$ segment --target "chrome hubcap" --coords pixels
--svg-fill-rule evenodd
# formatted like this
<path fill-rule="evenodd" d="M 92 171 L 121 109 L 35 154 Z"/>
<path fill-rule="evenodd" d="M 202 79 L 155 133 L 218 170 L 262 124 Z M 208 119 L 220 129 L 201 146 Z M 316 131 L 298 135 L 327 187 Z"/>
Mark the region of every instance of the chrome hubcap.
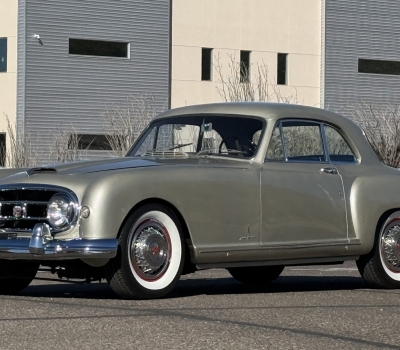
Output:
<path fill-rule="evenodd" d="M 130 257 L 132 265 L 138 276 L 147 281 L 157 280 L 159 278 L 164 274 L 169 264 L 171 252 L 171 247 L 168 233 L 165 227 L 160 222 L 153 220 L 147 220 L 139 225 L 135 231 L 130 246 Z"/>
<path fill-rule="evenodd" d="M 381 254 L 383 261 L 388 269 L 392 270 L 391 271 L 400 273 L 400 223 L 396 222 L 386 228 L 383 233 L 381 237 Z"/>

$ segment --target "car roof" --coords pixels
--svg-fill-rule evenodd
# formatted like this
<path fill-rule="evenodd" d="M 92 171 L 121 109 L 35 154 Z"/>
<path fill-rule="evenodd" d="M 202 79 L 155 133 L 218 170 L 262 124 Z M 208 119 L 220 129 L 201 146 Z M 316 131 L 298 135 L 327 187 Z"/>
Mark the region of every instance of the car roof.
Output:
<path fill-rule="evenodd" d="M 282 103 L 258 102 L 226 102 L 224 103 L 216 103 L 188 106 L 169 110 L 157 116 L 154 120 L 158 120 L 163 118 L 207 114 L 217 114 L 228 117 L 234 115 L 259 117 L 268 121 L 268 124 L 275 124 L 276 121 L 282 119 L 299 119 L 316 120 L 330 124 L 342 131 L 342 134 L 347 135 L 346 138 L 355 148 L 364 159 L 364 162 L 380 163 L 379 159 L 368 142 L 361 128 L 350 119 L 346 117 L 330 111 L 319 108 L 306 106 Z"/>
<path fill-rule="evenodd" d="M 336 125 L 345 130 L 349 129 L 358 128 L 354 122 L 344 116 L 322 109 L 313 107 L 282 103 L 258 102 L 228 102 L 222 103 L 203 104 L 183 107 L 169 110 L 157 116 L 156 119 L 191 115 L 196 114 L 219 114 L 229 116 L 235 115 L 260 117 L 271 121 L 285 118 L 318 120 Z"/>

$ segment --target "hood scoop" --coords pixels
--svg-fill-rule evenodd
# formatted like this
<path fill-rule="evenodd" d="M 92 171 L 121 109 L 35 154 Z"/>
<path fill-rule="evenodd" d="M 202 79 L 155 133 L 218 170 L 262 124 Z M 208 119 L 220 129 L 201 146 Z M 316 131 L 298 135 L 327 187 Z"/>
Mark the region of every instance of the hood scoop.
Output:
<path fill-rule="evenodd" d="M 39 173 L 57 173 L 57 170 L 54 168 L 38 167 L 36 168 L 32 168 L 26 171 L 27 176 L 29 177 Z"/>

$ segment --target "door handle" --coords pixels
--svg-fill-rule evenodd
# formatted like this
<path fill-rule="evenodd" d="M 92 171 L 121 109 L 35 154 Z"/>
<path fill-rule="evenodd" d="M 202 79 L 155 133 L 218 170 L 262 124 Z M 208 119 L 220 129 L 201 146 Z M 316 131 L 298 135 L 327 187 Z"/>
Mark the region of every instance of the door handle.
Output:
<path fill-rule="evenodd" d="M 338 174 L 337 169 L 333 167 L 326 167 L 328 168 L 323 168 L 322 167 L 321 172 L 324 172 L 330 174 Z"/>

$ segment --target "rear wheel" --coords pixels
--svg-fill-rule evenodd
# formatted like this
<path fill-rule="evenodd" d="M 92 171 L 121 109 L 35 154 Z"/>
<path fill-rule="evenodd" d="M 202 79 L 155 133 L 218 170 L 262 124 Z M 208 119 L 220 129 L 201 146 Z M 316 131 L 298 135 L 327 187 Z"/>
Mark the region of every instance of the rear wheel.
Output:
<path fill-rule="evenodd" d="M 254 267 L 247 267 L 229 268 L 228 270 L 231 275 L 239 282 L 246 285 L 253 286 L 258 286 L 262 287 L 268 285 L 276 279 L 277 279 L 282 272 L 285 266 L 256 266 Z"/>
<path fill-rule="evenodd" d="M 106 268 L 106 276 L 112 290 L 119 296 L 126 299 L 140 299 L 159 298 L 164 296 L 172 290 L 181 275 L 184 263 L 184 250 L 182 229 L 178 219 L 172 210 L 160 204 L 149 204 L 140 208 L 131 215 L 120 233 L 118 253 L 116 258 L 110 260 Z"/>
<path fill-rule="evenodd" d="M 13 260 L 0 260 L 0 294 L 15 294 L 21 291 L 27 287 L 35 277 L 39 267 L 38 263 L 29 261 Z"/>
<path fill-rule="evenodd" d="M 369 254 L 360 258 L 357 262 L 357 265 L 361 275 L 371 285 L 378 288 L 400 288 L 400 211 L 397 211 L 388 217 L 377 236 L 373 251 Z"/>

